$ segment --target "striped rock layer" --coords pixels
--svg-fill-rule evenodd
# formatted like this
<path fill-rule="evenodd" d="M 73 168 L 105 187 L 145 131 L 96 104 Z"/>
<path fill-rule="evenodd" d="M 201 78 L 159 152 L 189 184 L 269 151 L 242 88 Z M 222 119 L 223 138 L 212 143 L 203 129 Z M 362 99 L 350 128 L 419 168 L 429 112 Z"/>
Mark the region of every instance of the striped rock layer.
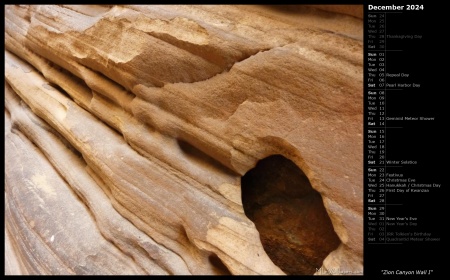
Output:
<path fill-rule="evenodd" d="M 211 274 L 361 274 L 363 269 L 363 160 L 362 156 L 363 78 L 362 9 L 358 6 L 168 6 L 78 6 L 6 5 L 5 13 L 5 274 L 80 274 L 99 275 L 122 274 L 200 275 Z"/>

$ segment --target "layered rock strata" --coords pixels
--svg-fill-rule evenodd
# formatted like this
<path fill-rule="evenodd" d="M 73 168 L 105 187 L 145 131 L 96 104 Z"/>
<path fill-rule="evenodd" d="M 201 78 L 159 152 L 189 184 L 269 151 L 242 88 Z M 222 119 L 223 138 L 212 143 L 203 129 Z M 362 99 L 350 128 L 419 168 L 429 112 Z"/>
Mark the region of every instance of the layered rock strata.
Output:
<path fill-rule="evenodd" d="M 5 274 L 178 274 L 317 274 L 362 273 L 363 267 L 363 173 L 362 168 L 363 66 L 362 25 L 360 7 L 336 6 L 331 9 L 311 6 L 282 7 L 262 6 L 76 6 L 6 5 L 5 10 Z M 294 239 L 279 242 L 281 249 L 295 241 L 303 257 L 315 259 L 305 271 L 282 263 L 285 257 L 276 259 L 263 240 L 275 240 L 257 226 L 264 214 L 255 221 L 260 186 L 267 181 L 289 193 L 313 194 L 289 202 L 290 211 L 271 210 L 267 222 Z M 242 192 L 243 176 L 255 176 L 255 200 L 248 202 Z M 264 169 L 267 176 L 250 173 L 257 164 L 275 155 L 280 162 Z M 301 180 L 308 183 L 308 188 L 295 190 Z M 308 225 L 305 231 L 283 225 Z M 324 234 L 330 238 L 311 238 L 312 233 Z M 295 209 L 308 209 L 303 215 Z"/>

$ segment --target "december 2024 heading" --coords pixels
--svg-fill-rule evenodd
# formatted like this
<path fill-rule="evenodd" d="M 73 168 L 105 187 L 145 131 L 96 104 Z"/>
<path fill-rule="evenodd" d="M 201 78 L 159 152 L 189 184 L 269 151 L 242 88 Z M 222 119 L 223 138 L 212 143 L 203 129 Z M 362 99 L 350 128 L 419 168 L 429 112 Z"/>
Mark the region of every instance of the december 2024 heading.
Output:
<path fill-rule="evenodd" d="M 424 5 L 412 5 L 406 4 L 408 5 L 368 5 L 368 10 L 377 11 L 394 11 L 413 10 L 424 10 Z"/>

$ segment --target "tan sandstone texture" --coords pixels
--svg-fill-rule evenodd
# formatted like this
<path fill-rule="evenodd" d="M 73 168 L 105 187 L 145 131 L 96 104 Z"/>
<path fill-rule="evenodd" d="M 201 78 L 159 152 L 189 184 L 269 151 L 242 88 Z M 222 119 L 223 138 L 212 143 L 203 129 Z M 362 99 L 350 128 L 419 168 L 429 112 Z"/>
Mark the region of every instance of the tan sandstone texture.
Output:
<path fill-rule="evenodd" d="M 84 274 L 95 275 L 128 274 L 180 275 L 239 274 L 363 274 L 363 185 L 362 156 L 363 81 L 362 6 L 190 6 L 140 6 L 6 5 L 5 13 L 5 274 Z"/>

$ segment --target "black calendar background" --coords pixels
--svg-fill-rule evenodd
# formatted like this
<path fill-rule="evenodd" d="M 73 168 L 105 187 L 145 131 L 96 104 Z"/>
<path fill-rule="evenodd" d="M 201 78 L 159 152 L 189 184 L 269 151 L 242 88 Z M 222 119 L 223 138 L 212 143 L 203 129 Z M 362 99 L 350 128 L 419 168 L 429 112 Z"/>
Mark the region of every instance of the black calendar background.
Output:
<path fill-rule="evenodd" d="M 386 216 L 410 216 L 417 217 L 417 226 L 413 228 L 404 227 L 404 231 L 431 232 L 433 237 L 439 237 L 440 241 L 370 244 L 367 240 L 367 224 L 365 221 L 364 267 L 364 276 L 396 275 L 397 270 L 404 271 L 427 270 L 430 274 L 424 276 L 435 277 L 444 274 L 444 244 L 446 240 L 444 229 L 447 214 L 446 191 L 448 180 L 446 175 L 450 173 L 447 155 L 448 153 L 446 131 L 449 127 L 446 116 L 447 108 L 446 96 L 448 91 L 446 85 L 450 79 L 445 77 L 447 71 L 442 72 L 439 65 L 443 63 L 446 51 L 432 30 L 439 27 L 434 24 L 439 6 L 415 2 L 398 2 L 375 1 L 365 2 L 365 20 L 368 13 L 373 12 L 368 10 L 368 5 L 402 5 L 413 4 L 424 5 L 424 9 L 415 11 L 404 10 L 400 13 L 386 12 L 385 34 L 400 35 L 423 35 L 422 39 L 386 39 L 386 73 L 409 73 L 408 79 L 386 77 L 386 83 L 407 81 L 420 84 L 420 88 L 412 88 L 401 90 L 387 90 L 385 112 L 387 117 L 434 117 L 434 121 L 386 121 L 386 130 L 386 160 L 405 160 L 418 161 L 415 165 L 402 164 L 397 167 L 388 167 L 389 172 L 401 173 L 406 177 L 414 178 L 418 183 L 440 183 L 441 187 L 428 193 L 414 193 L 410 194 L 386 193 L 387 203 L 402 204 L 394 206 L 387 206 Z M 367 137 L 367 112 L 365 112 L 365 137 Z M 367 91 L 367 70 L 365 70 L 365 94 Z M 367 148 L 365 147 L 365 170 L 367 170 Z M 365 198 L 365 220 L 367 219 L 367 202 Z M 365 64 L 368 50 L 365 43 Z M 365 36 L 367 36 L 367 24 L 365 24 Z M 367 186 L 367 174 L 365 174 L 365 186 Z M 399 228 L 394 230 L 403 231 Z M 365 95 L 365 106 L 367 101 Z"/>

